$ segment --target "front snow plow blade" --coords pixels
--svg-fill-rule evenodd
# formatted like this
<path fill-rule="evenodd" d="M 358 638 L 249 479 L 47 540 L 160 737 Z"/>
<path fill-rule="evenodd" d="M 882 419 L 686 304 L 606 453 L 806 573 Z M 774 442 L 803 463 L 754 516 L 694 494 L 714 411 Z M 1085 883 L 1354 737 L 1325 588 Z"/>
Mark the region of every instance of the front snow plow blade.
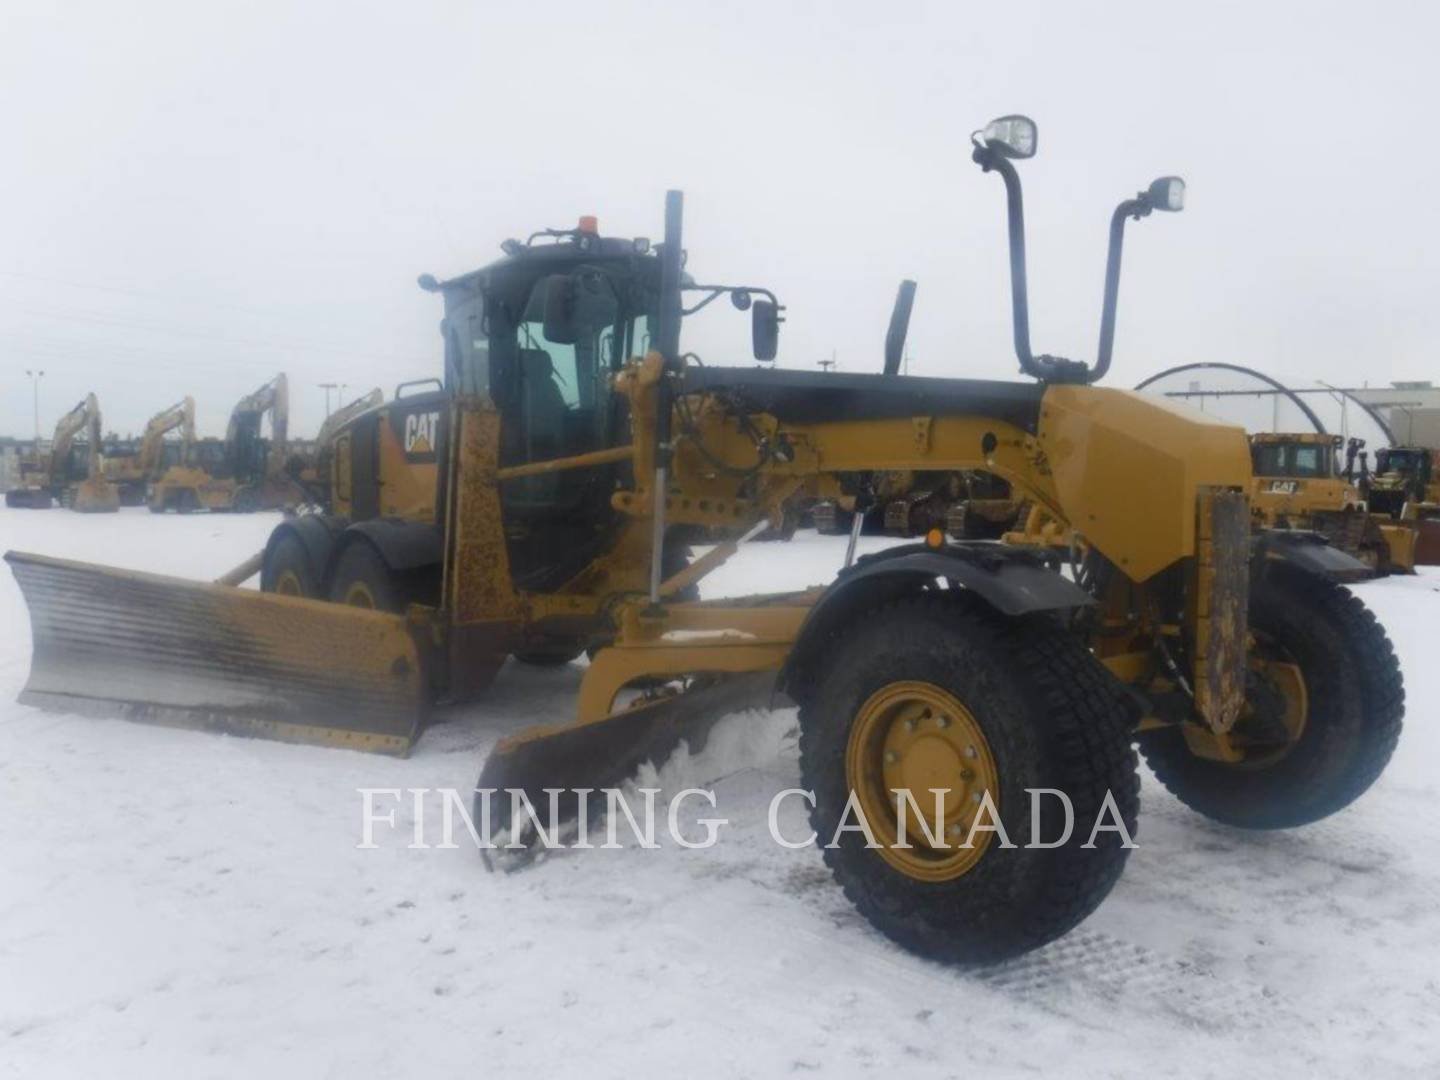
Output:
<path fill-rule="evenodd" d="M 423 720 L 426 684 L 419 651 L 403 617 L 368 610 L 11 551 L 5 555 L 25 597 L 30 614 L 34 647 L 30 675 L 19 701 L 53 711 L 115 716 L 158 724 L 403 755 L 413 743 Z"/>

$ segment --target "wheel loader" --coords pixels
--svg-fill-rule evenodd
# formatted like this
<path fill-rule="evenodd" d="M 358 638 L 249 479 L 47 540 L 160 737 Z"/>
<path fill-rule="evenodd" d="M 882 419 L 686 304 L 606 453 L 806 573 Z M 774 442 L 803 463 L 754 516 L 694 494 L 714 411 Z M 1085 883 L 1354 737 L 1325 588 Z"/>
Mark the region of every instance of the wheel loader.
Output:
<path fill-rule="evenodd" d="M 1312 530 L 1323 533 L 1331 545 L 1358 558 L 1376 575 L 1414 572 L 1415 528 L 1369 512 L 1362 490 L 1353 481 L 1354 458 L 1360 447 L 1358 440 L 1350 439 L 1345 472 L 1339 468 L 1338 453 L 1346 443 L 1342 436 L 1312 432 L 1308 433 L 1254 433 L 1250 437 L 1254 481 L 1251 496 L 1253 514 L 1262 525 L 1269 528 Z"/>
<path fill-rule="evenodd" d="M 522 859 L 549 835 L 529 813 L 557 790 L 553 827 L 684 742 L 695 749 L 716 718 L 751 706 L 798 705 L 799 777 L 824 859 L 847 896 L 879 930 L 918 954 L 958 963 L 997 962 L 1061 936 L 1097 906 L 1121 875 L 1138 810 L 1137 739 L 1160 780 L 1196 811 L 1232 825 L 1268 830 L 1314 822 L 1355 800 L 1381 772 L 1400 734 L 1402 677 L 1386 634 L 1360 601 L 1327 575 L 1356 561 L 1312 535 L 1252 528 L 1250 453 L 1244 431 L 1184 406 L 1097 384 L 1110 365 L 1124 223 L 1183 205 L 1182 181 L 1163 177 L 1113 212 L 1098 356 L 1094 365 L 1030 350 L 1019 160 L 1034 154 L 1036 129 L 1026 117 L 1005 117 L 972 136 L 974 161 L 1005 182 L 1018 382 L 838 374 L 704 363 L 681 347 L 682 323 L 721 298 L 750 316 L 755 360 L 774 360 L 783 307 L 757 285 L 703 284 L 684 269 L 681 193 L 667 195 L 663 244 L 601 235 L 594 219 L 504 242 L 501 260 L 449 280 L 420 279 L 443 300 L 443 379 L 355 418 L 334 440 L 334 513 L 283 521 L 258 558 L 264 592 L 249 591 L 12 552 L 7 557 L 28 601 L 36 649 L 24 700 L 44 706 L 402 754 L 444 705 L 479 694 L 510 655 L 557 663 L 590 652 L 574 712 L 501 739 L 480 769 L 476 814 L 496 791 L 502 838 L 493 859 Z M 1083 539 L 1083 563 L 1067 577 L 1048 548 L 930 538 L 855 559 L 853 541 L 835 580 L 780 593 L 702 602 L 695 584 L 781 516 L 796 492 L 849 472 L 984 469 Z M 1064 794 L 1034 806 L 1041 846 L 1000 841 L 1030 833 L 1033 791 Z M 730 538 L 691 559 L 684 549 L 697 528 Z"/>
<path fill-rule="evenodd" d="M 1428 448 L 1416 446 L 1393 446 L 1376 451 L 1376 469 L 1364 478 L 1361 488 L 1373 512 L 1389 520 L 1393 529 L 1414 532 L 1413 563 L 1421 565 L 1440 565 L 1440 479 L 1434 468 L 1434 452 Z"/>
<path fill-rule="evenodd" d="M 120 506 L 140 506 L 146 504 L 150 485 L 158 480 L 165 473 L 165 438 L 171 431 L 180 430 L 179 454 L 182 461 L 187 458 L 195 438 L 193 397 L 187 396 L 180 401 L 156 413 L 148 422 L 135 453 L 122 456 L 105 456 L 104 474 L 107 481 L 115 486 Z"/>
<path fill-rule="evenodd" d="M 104 477 L 101 449 L 102 418 L 96 395 L 91 392 L 57 422 L 48 455 L 39 455 L 39 467 L 24 471 L 21 485 L 6 492 L 6 507 L 48 510 L 58 500 L 61 505 L 80 512 L 112 512 L 118 509 L 118 496 Z M 84 464 L 76 460 L 83 446 Z M 83 431 L 87 440 L 82 443 L 76 439 Z"/>
<path fill-rule="evenodd" d="M 208 510 L 212 512 L 249 512 L 293 505 L 301 499 L 301 492 L 287 472 L 288 380 L 283 372 L 252 393 L 242 398 L 232 409 L 223 445 L 207 439 L 195 445 L 192 458 L 167 469 L 150 487 L 149 506 L 152 512 Z M 261 424 L 268 413 L 271 423 L 271 437 L 268 441 L 261 436 Z M 199 460 L 198 454 L 208 451 L 209 461 Z"/>

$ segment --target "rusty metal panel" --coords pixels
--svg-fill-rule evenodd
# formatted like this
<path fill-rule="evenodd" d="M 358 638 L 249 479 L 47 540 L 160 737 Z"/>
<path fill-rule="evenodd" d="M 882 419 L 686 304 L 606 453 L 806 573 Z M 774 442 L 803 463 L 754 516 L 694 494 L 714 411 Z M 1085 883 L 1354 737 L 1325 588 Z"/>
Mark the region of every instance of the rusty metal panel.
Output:
<path fill-rule="evenodd" d="M 1201 492 L 1198 505 L 1195 604 L 1195 699 L 1197 708 L 1214 732 L 1227 732 L 1235 725 L 1244 704 L 1248 654 L 1249 545 L 1250 519 L 1248 500 L 1241 491 L 1211 490 Z"/>

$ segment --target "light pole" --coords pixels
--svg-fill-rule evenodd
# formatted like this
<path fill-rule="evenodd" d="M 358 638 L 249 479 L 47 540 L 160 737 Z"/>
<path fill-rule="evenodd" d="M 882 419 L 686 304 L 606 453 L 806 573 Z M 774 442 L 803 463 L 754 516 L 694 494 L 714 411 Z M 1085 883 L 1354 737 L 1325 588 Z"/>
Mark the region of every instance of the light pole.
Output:
<path fill-rule="evenodd" d="M 34 434 L 34 451 L 38 456 L 40 449 L 40 430 L 38 416 L 38 383 L 45 373 L 43 369 L 27 369 L 25 374 L 32 379 L 32 391 Z"/>
<path fill-rule="evenodd" d="M 325 391 L 326 399 L 326 415 L 327 419 L 331 413 L 331 392 L 337 388 L 337 384 L 332 382 L 327 383 L 317 384 L 317 386 Z"/>

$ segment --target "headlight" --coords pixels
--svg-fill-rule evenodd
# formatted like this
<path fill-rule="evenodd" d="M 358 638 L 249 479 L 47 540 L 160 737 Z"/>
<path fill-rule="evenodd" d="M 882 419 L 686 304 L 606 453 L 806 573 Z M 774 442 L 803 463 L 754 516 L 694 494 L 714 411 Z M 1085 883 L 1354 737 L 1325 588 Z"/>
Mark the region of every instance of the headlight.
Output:
<path fill-rule="evenodd" d="M 1149 186 L 1147 194 L 1153 209 L 1161 211 L 1178 212 L 1184 208 L 1185 184 L 1182 178 L 1172 176 L 1156 179 Z"/>
<path fill-rule="evenodd" d="M 986 146 L 1009 158 L 1023 159 L 1033 157 L 1037 149 L 1038 133 L 1035 121 L 1022 115 L 1011 115 L 998 118 L 987 124 L 982 133 L 982 140 Z"/>

